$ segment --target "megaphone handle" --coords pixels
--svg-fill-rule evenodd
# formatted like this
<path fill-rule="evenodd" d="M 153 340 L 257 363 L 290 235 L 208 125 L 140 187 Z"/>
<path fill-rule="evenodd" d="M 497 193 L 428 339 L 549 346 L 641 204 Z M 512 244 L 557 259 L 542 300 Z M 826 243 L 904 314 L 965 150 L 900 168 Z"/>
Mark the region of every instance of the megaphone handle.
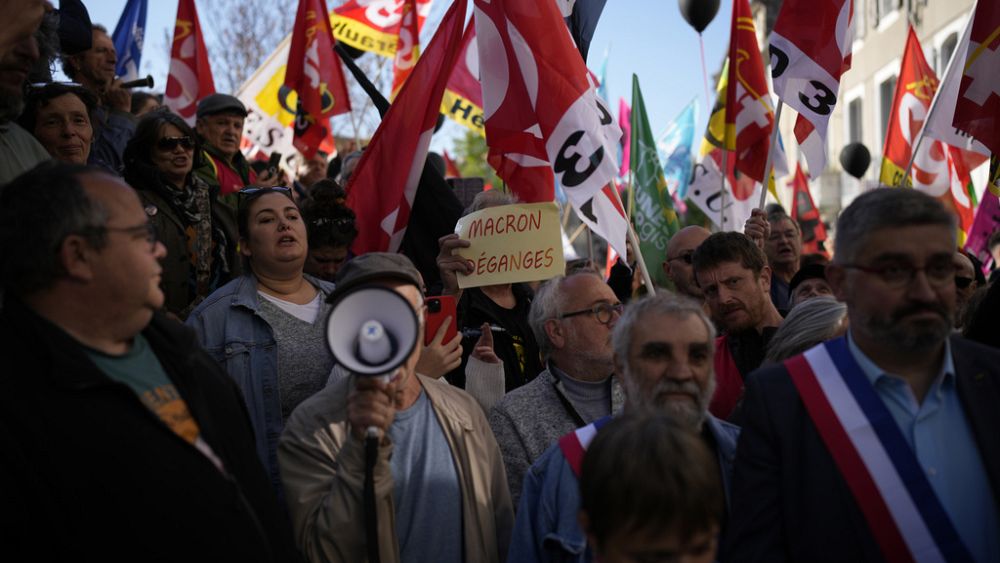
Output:
<path fill-rule="evenodd" d="M 375 426 L 368 426 L 366 430 L 365 434 L 367 438 L 380 438 L 381 434 L 381 430 Z M 372 376 L 378 379 L 381 383 L 386 384 L 391 380 L 392 374 L 385 374 L 387 375 Z"/>

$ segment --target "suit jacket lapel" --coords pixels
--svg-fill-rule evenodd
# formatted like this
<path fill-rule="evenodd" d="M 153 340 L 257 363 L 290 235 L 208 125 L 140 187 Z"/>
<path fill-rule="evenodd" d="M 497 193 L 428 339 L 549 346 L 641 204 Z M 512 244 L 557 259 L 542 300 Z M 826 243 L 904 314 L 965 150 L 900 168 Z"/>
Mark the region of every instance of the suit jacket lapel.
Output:
<path fill-rule="evenodd" d="M 951 342 L 959 396 L 970 424 L 993 490 L 994 500 L 1000 507 L 1000 441 L 995 434 L 1000 426 L 1000 365 L 991 365 L 982 355 L 980 350 L 962 339 L 953 338 Z"/>

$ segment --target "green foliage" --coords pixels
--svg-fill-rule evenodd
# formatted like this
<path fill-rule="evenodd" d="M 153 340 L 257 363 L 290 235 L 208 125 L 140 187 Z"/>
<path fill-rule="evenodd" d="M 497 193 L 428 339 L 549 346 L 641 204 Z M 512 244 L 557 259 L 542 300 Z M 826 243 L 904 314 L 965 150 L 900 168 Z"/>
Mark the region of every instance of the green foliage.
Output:
<path fill-rule="evenodd" d="M 487 161 L 488 147 L 484 137 L 466 129 L 463 135 L 456 138 L 454 143 L 455 161 L 463 177 L 479 177 L 484 178 L 486 184 L 490 184 L 495 188 L 500 188 L 502 184 L 492 168 Z"/>

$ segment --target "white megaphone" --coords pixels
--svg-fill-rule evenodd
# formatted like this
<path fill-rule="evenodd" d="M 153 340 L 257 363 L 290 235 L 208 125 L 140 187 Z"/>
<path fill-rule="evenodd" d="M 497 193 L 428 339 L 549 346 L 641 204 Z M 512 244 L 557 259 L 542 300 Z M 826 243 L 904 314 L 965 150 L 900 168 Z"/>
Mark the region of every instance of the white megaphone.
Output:
<path fill-rule="evenodd" d="M 368 286 L 346 293 L 334 303 L 327 321 L 327 342 L 337 364 L 355 374 L 363 376 L 382 376 L 387 379 L 409 358 L 418 341 L 419 323 L 411 303 L 399 293 L 388 288 L 375 286 Z"/>

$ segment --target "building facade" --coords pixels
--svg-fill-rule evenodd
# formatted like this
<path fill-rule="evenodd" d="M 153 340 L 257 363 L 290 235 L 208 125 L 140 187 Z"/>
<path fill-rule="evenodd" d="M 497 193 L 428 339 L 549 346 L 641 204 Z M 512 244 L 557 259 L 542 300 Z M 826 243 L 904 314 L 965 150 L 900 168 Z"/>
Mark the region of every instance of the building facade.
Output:
<path fill-rule="evenodd" d="M 909 25 L 913 25 L 928 61 L 941 79 L 974 7 L 974 0 L 855 0 L 855 32 L 852 66 L 841 78 L 839 99 L 829 121 L 828 136 L 828 168 L 810 181 L 813 197 L 827 220 L 832 222 L 838 212 L 864 190 L 877 186 L 883 146 Z M 859 180 L 842 171 L 839 160 L 841 149 L 851 142 L 862 142 L 871 154 L 872 162 L 864 178 Z M 753 3 L 760 44 L 765 46 L 764 34 L 769 33 L 781 4 L 781 0 L 760 0 Z M 786 106 L 782 111 L 780 129 L 792 170 L 800 157 L 793 133 L 796 113 Z M 972 178 L 979 189 L 985 183 L 985 170 L 977 170 Z M 790 189 L 780 192 L 785 205 L 790 198 Z M 790 177 L 778 182 L 782 186 L 791 181 Z"/>

